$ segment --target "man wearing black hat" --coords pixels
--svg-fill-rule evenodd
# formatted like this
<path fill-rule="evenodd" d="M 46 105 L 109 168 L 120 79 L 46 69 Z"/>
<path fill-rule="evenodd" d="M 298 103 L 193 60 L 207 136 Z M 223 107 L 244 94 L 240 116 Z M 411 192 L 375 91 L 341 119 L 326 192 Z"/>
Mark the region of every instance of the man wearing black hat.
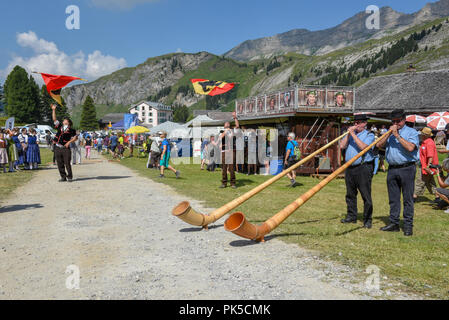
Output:
<path fill-rule="evenodd" d="M 405 236 L 413 236 L 413 230 L 414 204 L 413 198 L 414 190 L 414 183 L 416 172 L 416 162 L 419 161 L 419 136 L 416 130 L 405 125 L 406 121 L 404 110 L 400 109 L 396 109 L 391 112 L 392 125 L 390 128 L 391 132 L 377 144 L 378 149 L 386 146 L 386 159 L 389 164 L 387 179 L 390 209 L 390 224 L 380 229 L 383 231 L 394 232 L 398 232 L 399 228 L 401 205 L 401 193 L 402 193 L 404 208 L 403 214 L 404 220 L 404 226 L 403 230 Z"/>
<path fill-rule="evenodd" d="M 368 229 L 372 228 L 372 219 L 373 207 L 371 193 L 371 189 L 374 167 L 374 156 L 372 150 L 370 151 L 353 163 L 346 171 L 345 178 L 347 193 L 346 192 L 347 214 L 346 218 L 341 220 L 342 223 L 357 223 L 357 196 L 359 190 L 364 203 L 364 227 Z M 346 149 L 345 158 L 345 162 L 349 161 L 374 142 L 375 138 L 374 134 L 366 129 L 368 117 L 364 114 L 354 115 L 354 125 L 348 129 L 349 133 L 340 143 L 341 148 Z"/>

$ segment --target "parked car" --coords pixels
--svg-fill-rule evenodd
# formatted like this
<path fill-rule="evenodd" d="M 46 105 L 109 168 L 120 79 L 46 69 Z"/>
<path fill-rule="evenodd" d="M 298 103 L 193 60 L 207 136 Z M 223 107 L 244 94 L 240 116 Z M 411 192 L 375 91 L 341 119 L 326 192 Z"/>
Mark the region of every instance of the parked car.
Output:
<path fill-rule="evenodd" d="M 47 144 L 46 137 L 47 131 L 49 131 L 53 140 L 56 134 L 56 130 L 50 126 L 48 125 L 28 124 L 21 128 L 25 128 L 28 130 L 32 128 L 34 128 L 37 132 L 38 137 L 40 145 L 41 144 Z"/>

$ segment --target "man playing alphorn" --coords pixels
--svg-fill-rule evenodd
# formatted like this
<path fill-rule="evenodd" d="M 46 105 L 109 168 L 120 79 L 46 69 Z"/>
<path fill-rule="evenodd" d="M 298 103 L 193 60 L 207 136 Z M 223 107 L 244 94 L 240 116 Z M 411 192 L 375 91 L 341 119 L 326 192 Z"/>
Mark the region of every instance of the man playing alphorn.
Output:
<path fill-rule="evenodd" d="M 346 191 L 347 214 L 346 218 L 341 220 L 342 223 L 357 223 L 357 196 L 359 190 L 364 203 L 364 227 L 368 229 L 372 228 L 372 220 L 373 206 L 371 194 L 371 189 L 374 167 L 374 158 L 373 151 L 371 150 L 356 161 L 346 170 L 345 178 L 347 193 Z M 349 161 L 374 142 L 375 138 L 374 134 L 366 129 L 368 119 L 366 115 L 363 114 L 354 116 L 354 125 L 348 129 L 349 133 L 340 143 L 341 148 L 346 149 L 345 158 L 345 162 Z"/>
<path fill-rule="evenodd" d="M 404 110 L 400 109 L 396 109 L 391 112 L 392 125 L 390 128 L 391 131 L 387 136 L 377 143 L 377 147 L 382 149 L 386 144 L 386 159 L 389 164 L 387 179 L 390 209 L 390 224 L 380 229 L 383 231 L 392 232 L 398 232 L 400 229 L 399 225 L 401 208 L 401 192 L 403 198 L 404 236 L 413 236 L 414 201 L 413 197 L 414 191 L 414 184 L 416 172 L 416 162 L 419 161 L 419 136 L 416 130 L 405 125 L 406 121 L 406 116 Z"/>

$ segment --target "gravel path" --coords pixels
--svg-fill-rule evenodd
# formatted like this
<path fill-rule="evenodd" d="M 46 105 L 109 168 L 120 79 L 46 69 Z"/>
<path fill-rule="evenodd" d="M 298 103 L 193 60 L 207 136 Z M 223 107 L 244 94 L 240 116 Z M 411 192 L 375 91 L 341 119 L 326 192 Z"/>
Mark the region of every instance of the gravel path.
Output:
<path fill-rule="evenodd" d="M 75 182 L 71 183 L 59 183 L 57 170 L 53 167 L 38 172 L 31 182 L 15 191 L 11 197 L 2 203 L 0 210 L 0 299 L 363 299 L 371 297 L 364 289 L 363 281 L 355 284 L 342 278 L 351 278 L 353 271 L 320 260 L 310 252 L 274 239 L 263 244 L 251 245 L 223 229 L 222 222 L 207 232 L 192 228 L 170 214 L 172 208 L 186 198 L 177 194 L 170 188 L 139 176 L 131 170 L 118 164 L 98 159 L 74 167 Z M 66 267 L 76 265 L 80 271 L 80 288 L 73 290 L 66 289 Z M 207 212 L 198 201 L 191 201 L 194 207 Z"/>

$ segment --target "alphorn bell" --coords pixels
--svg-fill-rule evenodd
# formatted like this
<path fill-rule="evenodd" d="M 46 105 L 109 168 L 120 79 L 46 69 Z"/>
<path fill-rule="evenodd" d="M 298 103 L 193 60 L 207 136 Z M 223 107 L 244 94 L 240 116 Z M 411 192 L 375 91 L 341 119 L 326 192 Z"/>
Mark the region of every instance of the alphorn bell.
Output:
<path fill-rule="evenodd" d="M 230 216 L 225 222 L 225 230 L 247 239 L 254 240 L 258 242 L 264 242 L 264 237 L 276 228 L 301 206 L 305 203 L 323 188 L 331 181 L 341 173 L 343 172 L 356 161 L 370 150 L 381 140 L 391 132 L 390 130 L 375 141 L 362 151 L 356 156 L 339 168 L 325 179 L 320 182 L 292 203 L 259 226 L 253 224 L 246 220 L 244 214 L 240 212 L 236 212 L 230 215 Z"/>
<path fill-rule="evenodd" d="M 290 172 L 296 169 L 303 164 L 308 162 L 320 153 L 324 151 L 340 140 L 348 134 L 348 131 L 326 145 L 314 152 L 291 167 L 287 169 L 263 183 L 239 197 L 212 212 L 208 215 L 202 214 L 192 209 L 188 201 L 181 202 L 172 210 L 172 214 L 191 225 L 197 226 L 201 226 L 205 229 L 208 229 L 208 225 L 215 222 L 220 219 L 226 214 L 240 205 L 275 182 L 277 181 Z"/>

